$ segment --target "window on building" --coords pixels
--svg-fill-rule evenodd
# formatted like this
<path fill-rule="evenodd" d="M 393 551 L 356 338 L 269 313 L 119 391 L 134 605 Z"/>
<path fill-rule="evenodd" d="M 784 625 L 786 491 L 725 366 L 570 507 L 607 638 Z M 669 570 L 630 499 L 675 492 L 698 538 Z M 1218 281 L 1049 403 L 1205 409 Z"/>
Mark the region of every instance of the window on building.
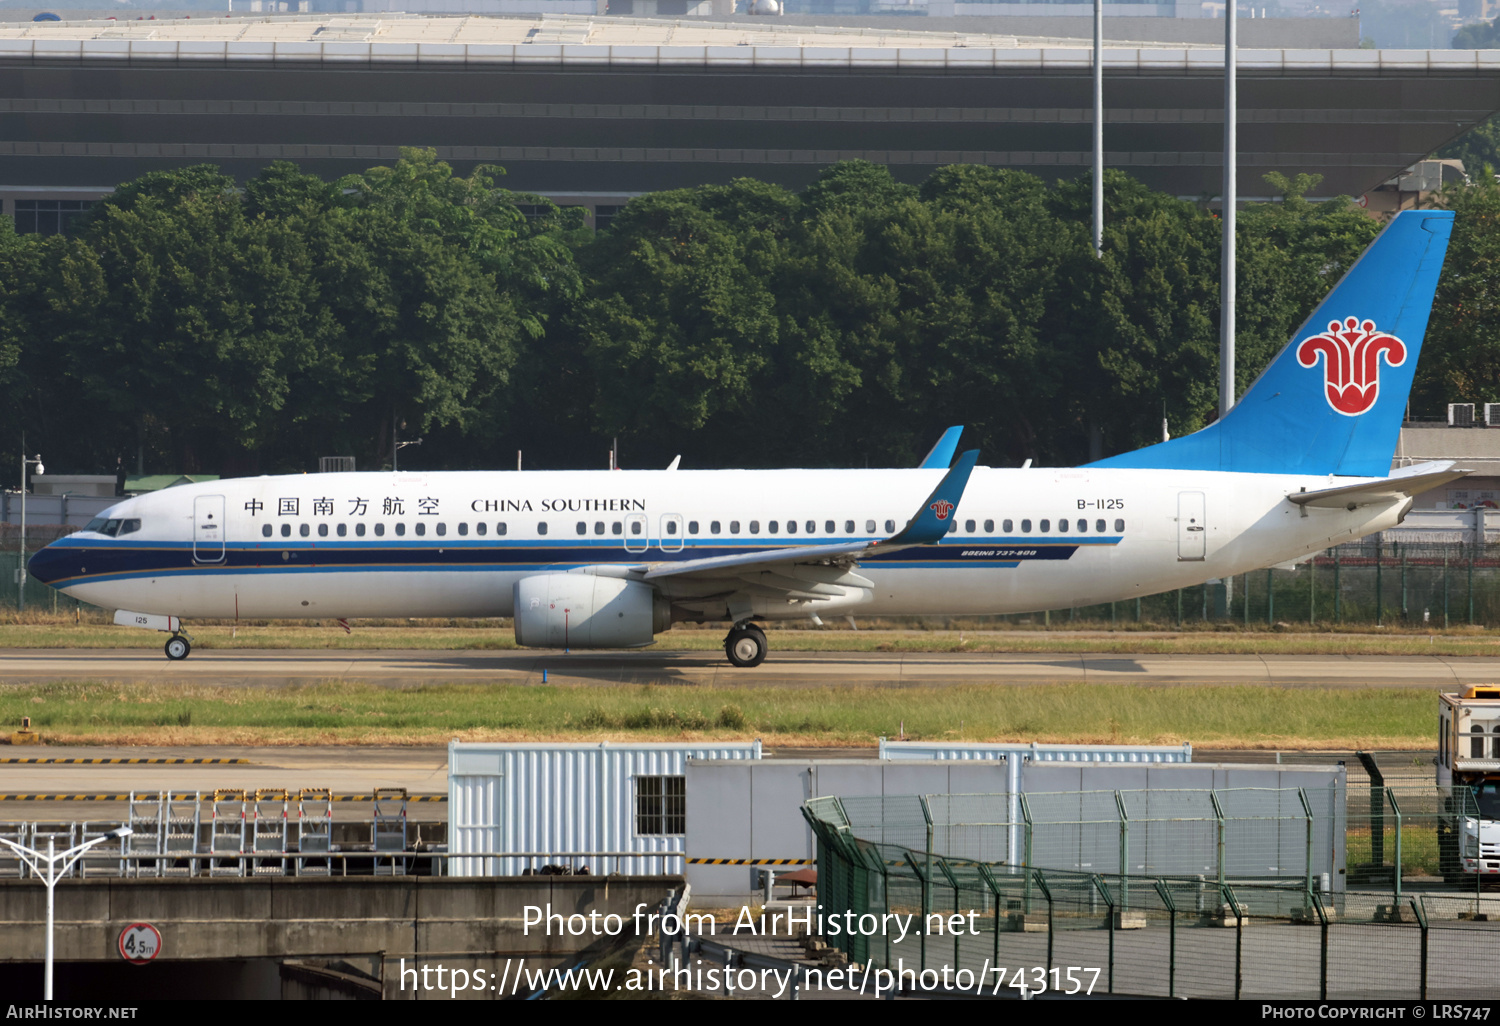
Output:
<path fill-rule="evenodd" d="M 623 205 L 605 205 L 601 204 L 594 207 L 594 226 L 597 233 L 607 231 L 615 217 L 624 209 Z"/>
<path fill-rule="evenodd" d="M 1476 759 L 1480 759 L 1484 758 L 1485 752 L 1485 739 L 1483 735 L 1484 728 L 1478 724 L 1474 724 L 1471 728 L 1472 733 L 1470 758 Z"/>
<path fill-rule="evenodd" d="M 94 205 L 94 201 L 58 200 L 16 200 L 15 205 L 15 229 L 17 234 L 70 235 L 73 222 Z"/>
<path fill-rule="evenodd" d="M 684 835 L 686 822 L 685 810 L 686 802 L 685 776 L 642 776 L 636 778 L 636 834 L 641 835 Z"/>

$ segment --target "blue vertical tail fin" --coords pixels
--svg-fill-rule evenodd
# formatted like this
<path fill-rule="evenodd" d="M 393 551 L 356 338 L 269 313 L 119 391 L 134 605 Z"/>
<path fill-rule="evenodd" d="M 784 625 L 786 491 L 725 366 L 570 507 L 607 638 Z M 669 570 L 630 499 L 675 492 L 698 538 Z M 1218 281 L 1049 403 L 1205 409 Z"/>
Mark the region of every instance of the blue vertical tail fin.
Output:
<path fill-rule="evenodd" d="M 1452 211 L 1410 211 L 1398 213 L 1226 416 L 1196 433 L 1089 464 L 1095 467 L 1214 470 L 1256 473 L 1300 473 L 1379 477 L 1388 474 L 1453 223 Z"/>

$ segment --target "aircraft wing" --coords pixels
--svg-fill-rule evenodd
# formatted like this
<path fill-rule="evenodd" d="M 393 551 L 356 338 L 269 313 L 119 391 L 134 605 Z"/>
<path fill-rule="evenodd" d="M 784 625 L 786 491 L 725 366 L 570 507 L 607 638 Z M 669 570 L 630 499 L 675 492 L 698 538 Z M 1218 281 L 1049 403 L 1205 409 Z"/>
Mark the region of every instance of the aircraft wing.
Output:
<path fill-rule="evenodd" d="M 1472 471 L 1454 469 L 1454 464 L 1450 461 L 1422 463 L 1384 479 L 1337 487 L 1291 493 L 1287 495 L 1288 501 L 1304 506 L 1318 508 L 1343 508 L 1351 511 L 1360 506 L 1387 503 L 1403 497 L 1410 497 L 1466 475 Z"/>
<path fill-rule="evenodd" d="M 957 507 L 977 459 L 978 449 L 963 454 L 899 533 L 885 539 L 819 545 L 772 548 L 754 552 L 644 565 L 642 579 L 665 583 L 669 580 L 704 582 L 721 579 L 726 583 L 754 578 L 756 587 L 782 591 L 795 598 L 797 592 L 808 592 L 810 597 L 837 593 L 828 581 L 808 580 L 788 571 L 792 568 L 823 566 L 844 569 L 836 573 L 845 573 L 864 555 L 935 543 L 947 533 L 951 515 Z M 870 586 L 863 578 L 856 578 L 860 586 Z"/>

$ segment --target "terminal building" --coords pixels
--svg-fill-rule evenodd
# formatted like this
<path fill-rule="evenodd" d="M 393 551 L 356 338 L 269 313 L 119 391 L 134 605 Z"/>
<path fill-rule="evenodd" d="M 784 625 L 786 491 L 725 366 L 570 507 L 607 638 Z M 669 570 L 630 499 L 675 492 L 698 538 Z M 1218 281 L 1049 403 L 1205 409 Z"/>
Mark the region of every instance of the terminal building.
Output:
<path fill-rule="evenodd" d="M 145 172 L 212 162 L 243 181 L 278 159 L 330 178 L 395 159 L 402 146 L 429 146 L 464 174 L 481 163 L 505 167 L 505 186 L 585 208 L 600 228 L 632 194 L 751 177 L 800 189 L 837 160 L 863 159 L 886 165 L 902 180 L 919 181 L 944 164 L 973 163 L 1028 171 L 1049 180 L 1077 175 L 1091 165 L 1091 59 L 1085 18 L 846 18 L 847 24 L 815 24 L 818 18 L 642 17 L 555 14 L 503 17 L 385 14 L 202 16 L 0 24 L 0 202 L 22 231 L 54 232 L 116 185 Z M 1500 108 L 1500 50 L 1360 50 L 1351 19 L 1246 20 L 1239 60 L 1241 198 L 1255 198 L 1265 172 L 1322 174 L 1316 195 L 1365 195 Z M 1106 163 L 1174 195 L 1210 200 L 1220 192 L 1223 124 L 1220 26 L 1201 18 L 1111 18 L 1105 51 Z"/>

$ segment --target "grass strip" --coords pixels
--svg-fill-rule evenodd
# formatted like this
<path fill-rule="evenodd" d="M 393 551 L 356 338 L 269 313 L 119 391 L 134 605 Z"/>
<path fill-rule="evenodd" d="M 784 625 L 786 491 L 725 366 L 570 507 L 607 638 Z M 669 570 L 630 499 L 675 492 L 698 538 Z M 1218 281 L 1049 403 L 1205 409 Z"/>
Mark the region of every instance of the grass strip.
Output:
<path fill-rule="evenodd" d="M 1120 686 L 1085 684 L 912 688 L 871 686 L 726 688 L 690 685 L 555 686 L 449 683 L 396 688 L 346 681 L 271 688 L 93 681 L 21 685 L 0 690 L 0 723 L 18 723 L 25 714 L 49 743 L 104 745 L 305 744 L 440 744 L 450 740 L 557 741 L 748 740 L 759 736 L 769 745 L 818 747 L 873 744 L 879 736 L 960 741 L 1173 744 L 1190 741 L 1198 748 L 1329 749 L 1433 747 L 1433 694 L 1430 688 L 1353 689 L 1250 686 Z"/>

